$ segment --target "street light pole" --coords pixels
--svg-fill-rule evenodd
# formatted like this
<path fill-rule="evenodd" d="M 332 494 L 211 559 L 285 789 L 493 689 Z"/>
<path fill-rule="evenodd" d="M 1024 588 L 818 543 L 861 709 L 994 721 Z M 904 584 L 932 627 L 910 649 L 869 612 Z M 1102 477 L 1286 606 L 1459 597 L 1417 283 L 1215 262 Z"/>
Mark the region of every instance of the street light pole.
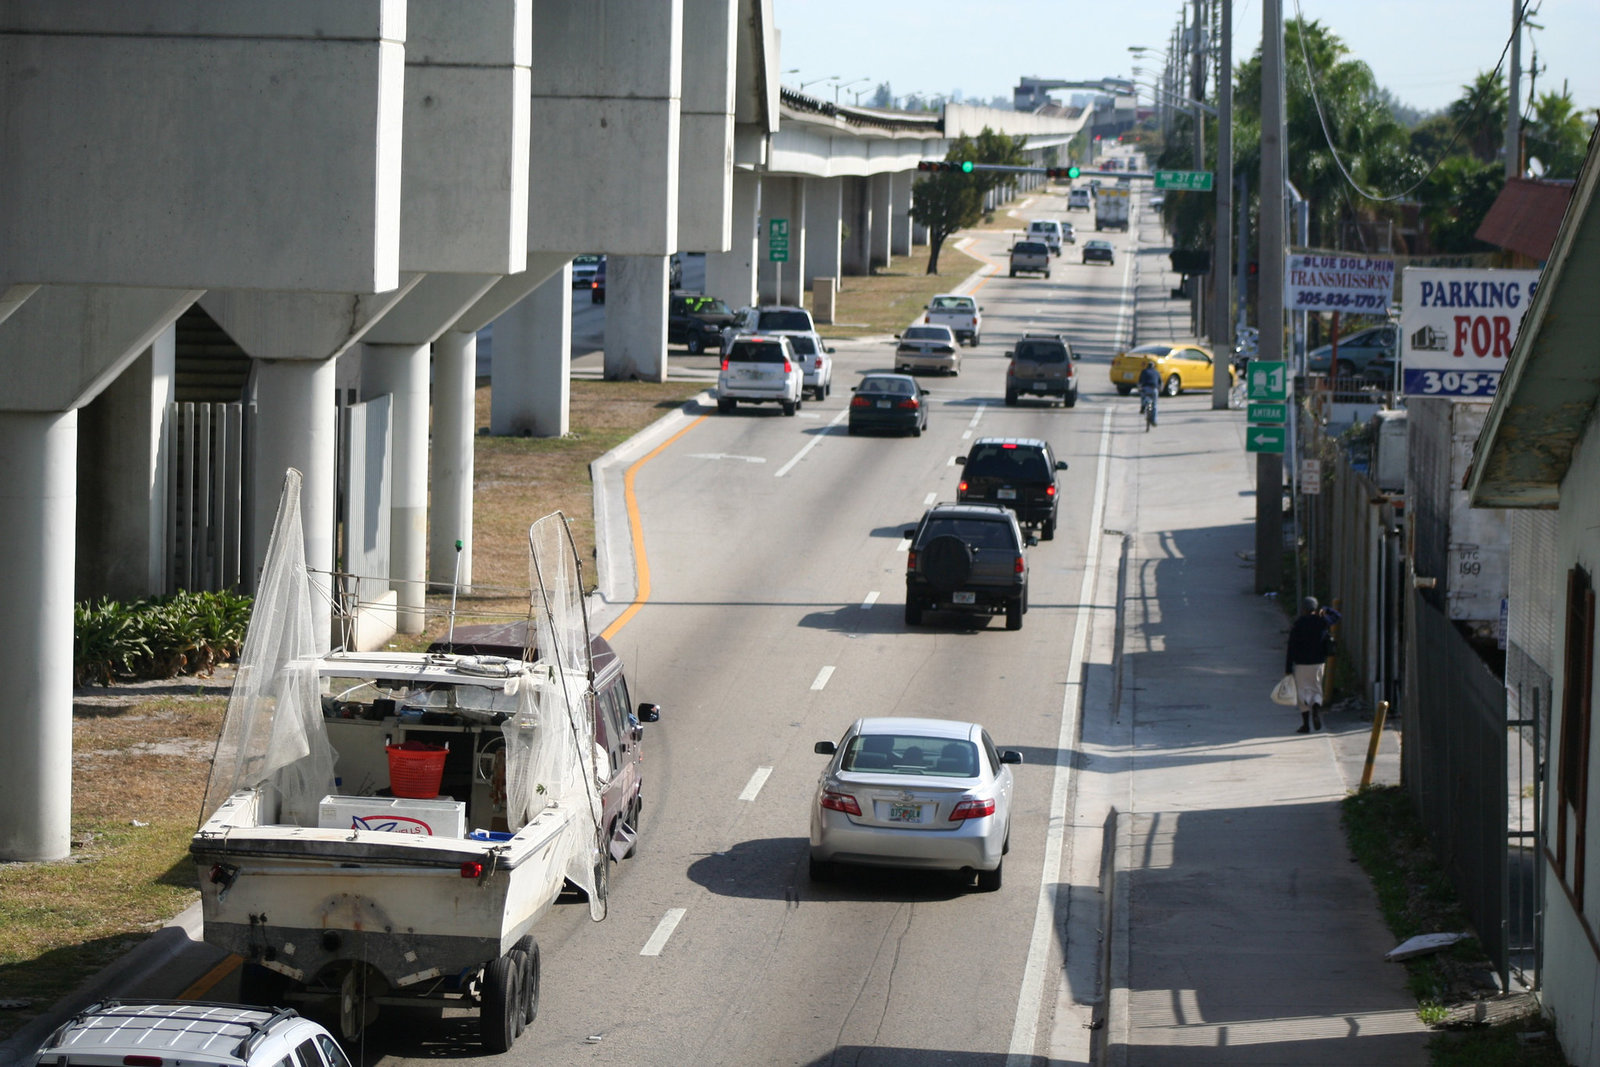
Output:
<path fill-rule="evenodd" d="M 1205 22 L 1204 0 L 1193 0 L 1193 22 L 1190 42 L 1192 50 L 1191 77 L 1191 97 L 1197 101 L 1203 100 L 1205 88 L 1205 52 L 1203 42 Z M 1194 275 L 1194 284 L 1191 296 L 1191 314 L 1196 336 L 1206 336 L 1208 332 L 1205 323 L 1205 302 L 1206 274 Z M 1204 113 L 1197 107 L 1194 114 L 1194 140 L 1192 169 L 1198 171 L 1206 169 Z"/>
<path fill-rule="evenodd" d="M 1216 193 L 1215 242 L 1211 266 L 1214 301 L 1210 334 L 1214 355 L 1212 405 L 1214 411 L 1227 409 L 1231 377 L 1221 371 L 1232 363 L 1233 331 L 1231 269 L 1233 172 L 1232 165 L 1231 96 L 1232 61 L 1231 56 L 1231 34 L 1232 0 L 1220 0 L 1220 35 L 1218 65 L 1218 123 Z"/>
<path fill-rule="evenodd" d="M 1282 364 L 1284 357 L 1285 198 L 1285 131 L 1284 46 L 1282 0 L 1263 0 L 1261 143 L 1261 162 L 1258 299 L 1259 357 L 1262 361 Z M 1277 591 L 1283 583 L 1283 454 L 1262 452 L 1257 453 L 1255 591 L 1259 594 Z M 1295 411 L 1292 390 L 1289 397 L 1289 411 Z M 1287 433 L 1295 432 L 1292 420 Z"/>

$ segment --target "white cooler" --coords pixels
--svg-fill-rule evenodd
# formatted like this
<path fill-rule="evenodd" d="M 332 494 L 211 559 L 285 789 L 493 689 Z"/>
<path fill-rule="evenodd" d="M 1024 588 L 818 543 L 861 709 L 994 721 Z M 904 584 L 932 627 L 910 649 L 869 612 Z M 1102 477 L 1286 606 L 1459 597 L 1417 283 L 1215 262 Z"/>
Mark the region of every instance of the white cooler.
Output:
<path fill-rule="evenodd" d="M 457 800 L 374 797 L 358 797 L 330 795 L 320 800 L 318 827 L 329 829 L 357 829 L 429 836 L 465 838 L 465 803 Z"/>

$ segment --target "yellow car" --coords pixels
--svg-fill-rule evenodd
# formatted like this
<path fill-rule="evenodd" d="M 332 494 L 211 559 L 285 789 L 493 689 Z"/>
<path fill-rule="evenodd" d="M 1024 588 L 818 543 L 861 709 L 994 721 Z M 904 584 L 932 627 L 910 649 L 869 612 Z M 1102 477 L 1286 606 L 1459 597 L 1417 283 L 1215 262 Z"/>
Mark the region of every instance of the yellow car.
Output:
<path fill-rule="evenodd" d="M 1110 367 L 1110 379 L 1119 394 L 1127 395 L 1137 388 L 1139 375 L 1146 362 L 1154 362 L 1161 377 L 1163 394 L 1173 397 L 1186 389 L 1211 389 L 1213 382 L 1213 358 L 1211 352 L 1199 346 L 1187 344 L 1158 344 L 1143 345 L 1115 356 Z M 1238 378 L 1233 368 L 1229 366 L 1230 384 Z"/>

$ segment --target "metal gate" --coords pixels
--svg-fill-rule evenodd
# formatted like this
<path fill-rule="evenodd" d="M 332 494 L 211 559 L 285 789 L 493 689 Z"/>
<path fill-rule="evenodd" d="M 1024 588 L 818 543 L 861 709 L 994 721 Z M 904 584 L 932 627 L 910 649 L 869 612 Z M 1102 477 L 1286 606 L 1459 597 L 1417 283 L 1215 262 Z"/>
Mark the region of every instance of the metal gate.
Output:
<path fill-rule="evenodd" d="M 241 579 L 242 562 L 251 559 L 244 520 L 247 425 L 247 409 L 240 403 L 201 403 L 187 402 L 168 405 L 166 424 L 169 480 L 167 527 L 170 536 L 167 593 L 183 590 L 211 591 L 245 586 Z"/>

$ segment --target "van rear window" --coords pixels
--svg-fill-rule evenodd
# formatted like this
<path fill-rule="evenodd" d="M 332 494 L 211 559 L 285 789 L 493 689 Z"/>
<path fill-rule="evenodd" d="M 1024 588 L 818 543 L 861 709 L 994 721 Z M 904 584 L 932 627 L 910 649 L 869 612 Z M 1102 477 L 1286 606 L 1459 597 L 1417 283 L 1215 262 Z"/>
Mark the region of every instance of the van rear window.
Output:
<path fill-rule="evenodd" d="M 774 363 L 781 364 L 785 362 L 784 349 L 780 344 L 769 342 L 736 341 L 731 347 L 728 356 L 730 362 Z"/>

